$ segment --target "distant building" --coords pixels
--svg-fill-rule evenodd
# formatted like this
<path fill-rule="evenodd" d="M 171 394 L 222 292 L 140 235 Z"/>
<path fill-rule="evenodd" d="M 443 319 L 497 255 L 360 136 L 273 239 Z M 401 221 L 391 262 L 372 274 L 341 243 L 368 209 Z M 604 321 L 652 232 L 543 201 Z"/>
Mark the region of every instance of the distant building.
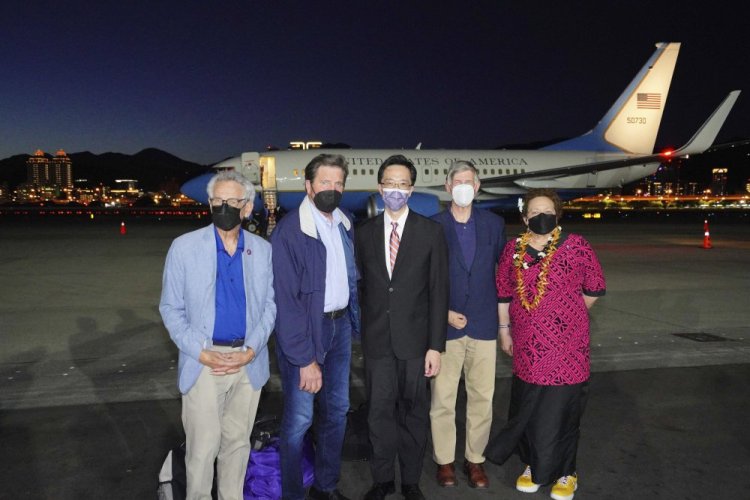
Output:
<path fill-rule="evenodd" d="M 27 168 L 27 183 L 37 188 L 46 188 L 45 191 L 51 188 L 59 190 L 71 190 L 73 187 L 72 162 L 63 149 L 57 151 L 56 155 L 50 160 L 40 148 L 33 155 L 28 158 L 26 162 Z"/>
<path fill-rule="evenodd" d="M 728 168 L 713 168 L 712 171 L 712 179 L 710 188 L 712 194 L 717 195 L 727 195 L 727 188 Z"/>
<path fill-rule="evenodd" d="M 52 161 L 53 185 L 57 186 L 63 189 L 73 189 L 72 162 L 63 149 L 59 149 Z"/>
<path fill-rule="evenodd" d="M 39 200 L 39 195 L 37 192 L 37 188 L 35 188 L 33 184 L 29 182 L 19 184 L 15 189 L 14 194 L 14 201 L 18 202 L 23 203 L 35 202 Z"/>
<path fill-rule="evenodd" d="M 50 166 L 50 162 L 41 149 L 38 149 L 33 155 L 28 158 L 26 162 L 27 168 L 27 182 L 34 186 L 46 186 L 51 184 Z"/>
<path fill-rule="evenodd" d="M 136 179 L 116 179 L 115 182 L 117 186 L 110 189 L 108 194 L 113 200 L 119 204 L 130 204 L 145 194 L 137 188 L 138 180 Z"/>

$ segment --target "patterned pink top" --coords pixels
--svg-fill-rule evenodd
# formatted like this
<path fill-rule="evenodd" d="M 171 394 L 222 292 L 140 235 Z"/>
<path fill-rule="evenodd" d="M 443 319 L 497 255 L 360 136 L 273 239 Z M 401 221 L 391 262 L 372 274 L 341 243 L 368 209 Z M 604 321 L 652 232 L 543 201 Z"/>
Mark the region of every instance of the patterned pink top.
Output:
<path fill-rule="evenodd" d="M 601 267 L 590 244 L 581 235 L 563 233 L 550 265 L 547 290 L 537 308 L 527 311 L 521 304 L 516 291 L 515 269 L 513 265 L 516 237 L 507 243 L 499 261 L 496 279 L 499 302 L 510 302 L 511 333 L 513 341 L 513 373 L 527 383 L 542 385 L 564 385 L 581 383 L 588 380 L 590 374 L 589 345 L 589 316 L 582 295 L 595 296 L 604 295 L 606 287 Z M 522 272 L 529 302 L 534 299 L 536 291 L 536 280 L 541 268 L 541 262 Z M 536 253 L 530 246 L 525 259 L 529 262 L 534 260 L 531 253 L 536 257 Z"/>

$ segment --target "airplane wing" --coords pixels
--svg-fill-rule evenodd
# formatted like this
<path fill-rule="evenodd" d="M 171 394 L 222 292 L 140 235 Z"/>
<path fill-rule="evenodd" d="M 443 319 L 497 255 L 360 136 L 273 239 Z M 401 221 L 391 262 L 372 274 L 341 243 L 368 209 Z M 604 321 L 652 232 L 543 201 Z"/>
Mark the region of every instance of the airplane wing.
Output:
<path fill-rule="evenodd" d="M 706 152 L 710 152 L 719 151 L 725 149 L 733 148 L 738 147 L 744 147 L 750 145 L 750 139 L 744 139 L 736 141 L 732 142 L 714 145 L 707 149 Z"/>
<path fill-rule="evenodd" d="M 670 158 L 683 157 L 688 155 L 701 153 L 710 147 L 740 94 L 739 89 L 729 93 L 728 95 L 686 144 L 677 150 L 668 155 L 661 154 L 641 155 L 635 155 L 609 160 L 553 168 L 542 170 L 482 179 L 482 187 L 507 187 L 523 185 L 523 180 L 532 179 L 550 179 L 603 171 L 627 167 L 635 165 L 643 165 L 662 162 Z"/>

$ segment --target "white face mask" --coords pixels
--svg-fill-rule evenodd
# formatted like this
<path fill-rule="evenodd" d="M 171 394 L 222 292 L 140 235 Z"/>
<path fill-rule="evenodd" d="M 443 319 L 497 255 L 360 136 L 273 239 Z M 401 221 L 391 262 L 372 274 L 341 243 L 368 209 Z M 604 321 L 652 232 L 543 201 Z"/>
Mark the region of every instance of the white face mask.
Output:
<path fill-rule="evenodd" d="M 460 207 L 465 207 L 469 206 L 472 202 L 475 196 L 474 187 L 472 184 L 460 184 L 452 187 L 452 197 L 454 202 Z"/>

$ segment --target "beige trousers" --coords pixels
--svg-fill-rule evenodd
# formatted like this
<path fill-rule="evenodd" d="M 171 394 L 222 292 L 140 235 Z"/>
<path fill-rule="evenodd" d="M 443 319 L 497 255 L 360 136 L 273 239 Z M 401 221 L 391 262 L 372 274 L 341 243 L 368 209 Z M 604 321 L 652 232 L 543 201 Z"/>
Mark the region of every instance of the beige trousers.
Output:
<path fill-rule="evenodd" d="M 459 339 L 446 341 L 446 351 L 441 356 L 441 368 L 439 374 L 431 382 L 431 409 L 430 414 L 433 445 L 433 459 L 437 464 L 442 465 L 453 463 L 455 459 L 456 441 L 456 401 L 462 369 L 467 393 L 465 458 L 472 463 L 481 463 L 485 461 L 484 453 L 489 437 L 492 418 L 492 405 L 495 383 L 497 340 L 476 340 L 465 336 Z"/>
<path fill-rule="evenodd" d="M 235 374 L 220 376 L 211 375 L 209 368 L 204 366 L 196 383 L 182 398 L 182 420 L 186 435 L 187 500 L 210 500 L 215 459 L 217 463 L 217 487 L 219 500 L 242 500 L 244 482 L 250 450 L 249 440 L 255 418 L 261 391 L 253 389 L 244 369 Z"/>

